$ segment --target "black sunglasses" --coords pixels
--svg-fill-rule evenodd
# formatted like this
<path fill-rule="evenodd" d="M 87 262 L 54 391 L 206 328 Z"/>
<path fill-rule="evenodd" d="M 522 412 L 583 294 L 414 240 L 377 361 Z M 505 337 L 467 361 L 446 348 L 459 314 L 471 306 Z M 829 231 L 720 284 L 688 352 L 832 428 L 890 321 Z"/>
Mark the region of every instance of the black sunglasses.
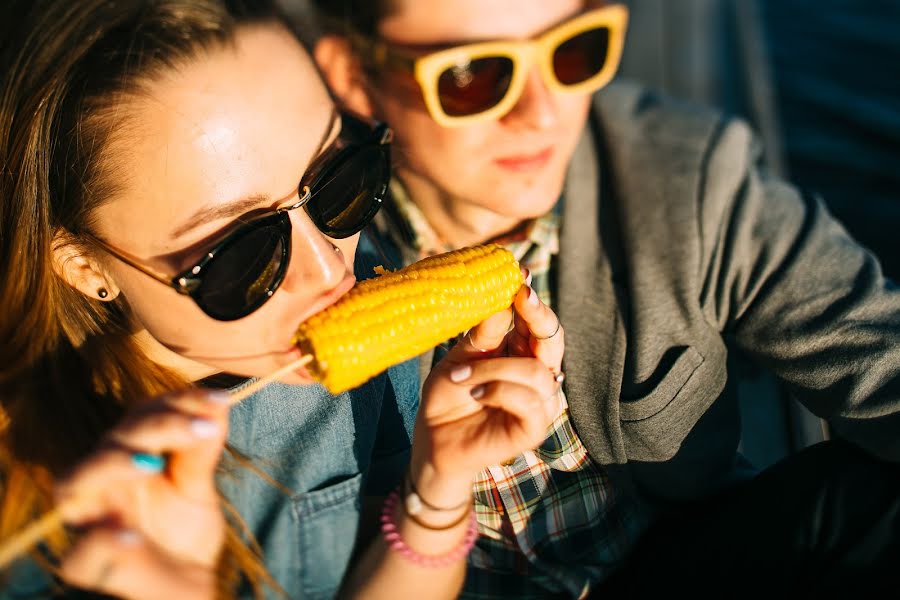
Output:
<path fill-rule="evenodd" d="M 213 242 L 211 248 L 195 265 L 171 278 L 137 262 L 92 234 L 85 234 L 110 254 L 181 293 L 190 296 L 208 316 L 221 321 L 237 320 L 254 312 L 270 298 L 282 283 L 289 264 L 291 252 L 291 222 L 288 211 L 303 207 L 316 227 L 329 238 L 345 238 L 360 232 L 378 212 L 386 192 L 390 177 L 390 146 L 392 131 L 386 124 L 365 120 L 348 112 L 340 111 L 341 129 L 337 139 L 313 160 L 298 186 L 299 199 L 296 203 L 250 219 Z M 325 137 L 332 131 L 336 112 Z"/>

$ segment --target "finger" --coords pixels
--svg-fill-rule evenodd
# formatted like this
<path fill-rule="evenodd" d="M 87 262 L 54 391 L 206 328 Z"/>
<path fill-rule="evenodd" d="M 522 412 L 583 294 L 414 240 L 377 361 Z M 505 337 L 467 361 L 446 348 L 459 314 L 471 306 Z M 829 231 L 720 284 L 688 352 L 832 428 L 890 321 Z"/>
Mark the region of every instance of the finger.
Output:
<path fill-rule="evenodd" d="M 541 301 L 537 293 L 531 287 L 523 286 L 517 294 L 514 300 L 516 315 L 514 326 L 516 335 L 526 340 L 533 354 L 552 370 L 559 372 L 563 357 L 565 346 L 563 329 L 555 312 L 548 306 Z"/>
<path fill-rule="evenodd" d="M 84 535 L 75 543 L 60 565 L 60 576 L 71 585 L 88 590 L 110 592 L 117 588 L 116 580 L 122 578 L 122 569 L 128 564 L 144 562 L 147 549 L 143 541 L 136 532 L 108 527 L 97 527 Z"/>
<path fill-rule="evenodd" d="M 483 393 L 479 394 L 478 402 L 482 405 L 505 413 L 505 418 L 490 420 L 486 426 L 492 429 L 487 439 L 507 439 L 511 446 L 505 449 L 504 454 L 511 455 L 538 446 L 545 438 L 553 416 L 550 410 L 551 406 L 548 398 L 541 395 L 533 388 L 508 381 L 496 381 L 483 386 Z"/>
<path fill-rule="evenodd" d="M 71 474 L 57 485 L 58 496 L 66 508 L 63 515 L 71 522 L 80 522 L 91 518 L 104 508 L 100 502 L 76 503 L 72 499 L 107 497 L 110 491 L 139 479 L 160 474 L 162 470 L 187 492 L 201 493 L 203 499 L 211 493 L 213 470 L 221 452 L 227 430 L 226 411 L 214 418 L 186 414 L 158 405 L 154 410 L 131 416 L 113 430 L 102 447 L 75 468 Z M 167 461 L 155 464 L 150 461 L 141 461 L 142 454 L 153 456 L 167 455 Z"/>
<path fill-rule="evenodd" d="M 60 568 L 60 576 L 73 586 L 119 597 L 137 598 L 154 598 L 211 597 L 211 592 L 214 588 L 214 575 L 199 566 L 179 563 L 163 554 L 136 532 L 109 527 L 95 527 L 81 537 L 63 561 Z"/>
<path fill-rule="evenodd" d="M 76 468 L 69 476 L 56 484 L 56 497 L 64 519 L 68 524 L 78 525 L 100 520 L 112 513 L 118 512 L 127 502 L 127 498 L 137 485 L 148 478 L 159 474 L 165 466 L 165 460 L 160 458 L 161 468 L 157 465 L 149 465 L 148 461 L 138 461 L 133 451 L 117 446 L 108 445 L 101 448 L 80 464 Z"/>
<path fill-rule="evenodd" d="M 556 391 L 557 383 L 549 369 L 537 359 L 525 357 L 503 357 L 471 361 L 454 365 L 451 369 L 449 376 L 450 381 L 459 385 L 469 386 L 473 388 L 496 382 L 508 382 L 515 383 L 520 386 L 530 388 L 540 398 L 548 397 Z"/>
<path fill-rule="evenodd" d="M 210 414 L 218 414 L 222 412 L 226 412 L 231 405 L 231 394 L 224 390 L 209 390 L 201 388 L 187 388 L 178 392 L 167 394 L 157 400 L 179 411 L 201 415 Z"/>
<path fill-rule="evenodd" d="M 193 434 L 200 438 L 197 443 L 169 449 L 167 473 L 173 482 L 185 495 L 198 500 L 212 500 L 211 496 L 214 491 L 210 477 L 221 457 L 222 450 L 227 433 L 229 408 L 231 404 L 229 394 L 223 391 L 207 391 L 194 388 L 162 398 L 163 406 L 196 416 L 190 424 Z"/>
<path fill-rule="evenodd" d="M 536 291 L 529 286 L 521 286 L 514 299 L 514 305 L 517 317 L 516 331 L 525 336 L 530 335 L 544 339 L 552 339 L 557 330 L 558 320 L 554 311 L 542 301 Z"/>
<path fill-rule="evenodd" d="M 217 501 L 218 497 L 214 481 L 215 470 L 221 458 L 228 430 L 228 412 L 226 411 L 211 419 L 217 426 L 213 435 L 210 431 L 195 445 L 174 450 L 169 454 L 169 475 L 176 486 L 187 496 L 194 499 L 206 501 Z"/>
<path fill-rule="evenodd" d="M 152 409 L 129 415 L 107 435 L 107 443 L 120 446 L 142 452 L 158 454 L 196 445 L 202 439 L 222 437 L 222 417 L 218 415 L 198 415 L 180 411 L 161 404 Z"/>
<path fill-rule="evenodd" d="M 524 280 L 524 284 L 527 286 L 531 286 L 533 280 L 533 276 L 530 270 L 524 267 L 520 267 L 520 270 L 523 276 Z"/>
<path fill-rule="evenodd" d="M 494 355 L 502 351 L 506 336 L 510 329 L 512 320 L 512 309 L 505 309 L 492 315 L 468 331 L 458 343 L 448 353 L 449 360 L 457 362 L 476 357 L 481 358 Z"/>

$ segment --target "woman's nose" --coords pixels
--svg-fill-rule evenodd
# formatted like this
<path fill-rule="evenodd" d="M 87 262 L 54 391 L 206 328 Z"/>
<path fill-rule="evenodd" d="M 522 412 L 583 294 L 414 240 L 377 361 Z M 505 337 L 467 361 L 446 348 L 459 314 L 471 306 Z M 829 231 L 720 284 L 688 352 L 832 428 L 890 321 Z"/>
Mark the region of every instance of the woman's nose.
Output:
<path fill-rule="evenodd" d="M 330 240 L 321 233 L 302 209 L 289 212 L 292 223 L 292 240 L 291 261 L 281 287 L 287 291 L 296 291 L 302 288 L 305 294 L 316 295 L 329 291 L 341 282 L 345 276 L 347 269 L 342 254 Z"/>

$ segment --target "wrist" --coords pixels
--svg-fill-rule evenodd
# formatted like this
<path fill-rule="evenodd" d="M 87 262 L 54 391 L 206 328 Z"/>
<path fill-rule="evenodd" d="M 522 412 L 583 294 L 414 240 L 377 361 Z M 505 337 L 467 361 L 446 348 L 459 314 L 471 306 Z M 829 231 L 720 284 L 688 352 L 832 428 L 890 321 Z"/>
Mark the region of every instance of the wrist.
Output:
<path fill-rule="evenodd" d="M 472 476 L 446 474 L 439 471 L 429 462 L 422 462 L 418 464 L 414 462 L 410 467 L 407 475 L 409 486 L 407 493 L 415 492 L 426 510 L 434 511 L 435 509 L 456 512 L 460 509 L 469 505 L 471 500 L 473 481 Z"/>

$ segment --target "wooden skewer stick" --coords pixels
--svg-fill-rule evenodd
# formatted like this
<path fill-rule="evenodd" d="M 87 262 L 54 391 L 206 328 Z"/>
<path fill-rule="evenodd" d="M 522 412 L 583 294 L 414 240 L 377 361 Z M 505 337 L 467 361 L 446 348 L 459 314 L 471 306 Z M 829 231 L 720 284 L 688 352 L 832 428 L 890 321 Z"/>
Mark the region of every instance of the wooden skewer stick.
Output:
<path fill-rule="evenodd" d="M 16 534 L 0 543 L 0 569 L 4 568 L 15 559 L 26 552 L 55 530 L 63 525 L 62 508 L 57 506 Z M 313 359 L 313 355 L 305 355 L 299 359 L 256 381 L 247 386 L 232 393 L 229 401 L 232 406 L 251 396 L 270 383 L 310 363 Z"/>
<path fill-rule="evenodd" d="M 51 510 L 6 541 L 0 547 L 0 570 L 8 564 L 27 551 L 63 524 L 61 511 L 58 507 Z"/>
<path fill-rule="evenodd" d="M 230 394 L 230 403 L 232 406 L 242 401 L 257 392 L 270 383 L 310 363 L 314 358 L 311 354 L 303 356 L 299 359 L 256 381 Z"/>

